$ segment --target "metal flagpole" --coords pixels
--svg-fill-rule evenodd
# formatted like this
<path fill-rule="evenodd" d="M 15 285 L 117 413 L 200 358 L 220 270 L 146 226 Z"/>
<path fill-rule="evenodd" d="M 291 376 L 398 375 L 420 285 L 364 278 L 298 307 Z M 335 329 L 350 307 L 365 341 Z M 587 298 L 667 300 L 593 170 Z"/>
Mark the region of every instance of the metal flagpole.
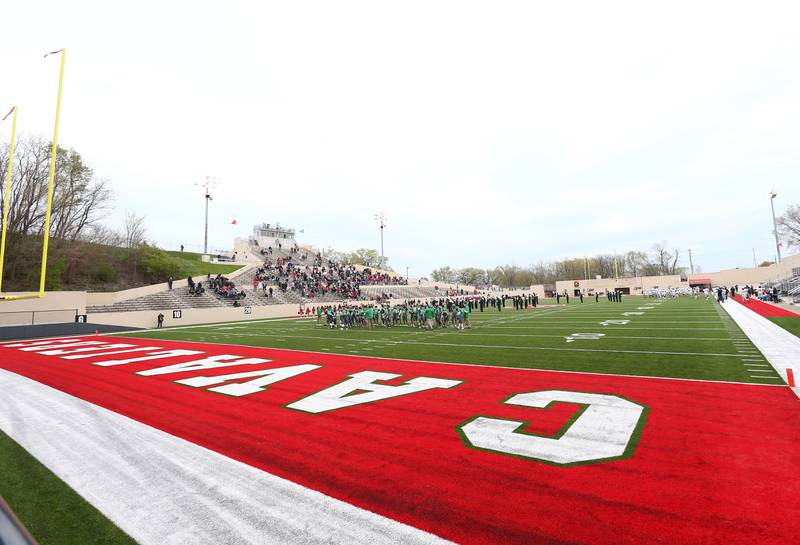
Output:
<path fill-rule="evenodd" d="M 13 168 L 17 114 L 17 108 L 15 105 L 3 119 L 4 120 L 13 113 L 12 124 L 11 139 L 9 149 L 8 167 L 3 196 L 2 234 L 0 234 L 0 293 L 2 293 L 3 270 L 5 250 L 6 236 L 9 207 L 11 183 Z"/>
<path fill-rule="evenodd" d="M 57 156 L 57 145 L 59 126 L 63 82 L 66 54 L 66 48 L 49 53 L 45 56 L 61 52 L 61 58 L 58 89 L 55 121 L 50 164 L 48 193 L 44 229 L 44 236 L 41 271 L 39 297 L 44 297 L 45 285 L 45 277 L 49 240 L 49 234 L 54 184 L 55 171 Z"/>

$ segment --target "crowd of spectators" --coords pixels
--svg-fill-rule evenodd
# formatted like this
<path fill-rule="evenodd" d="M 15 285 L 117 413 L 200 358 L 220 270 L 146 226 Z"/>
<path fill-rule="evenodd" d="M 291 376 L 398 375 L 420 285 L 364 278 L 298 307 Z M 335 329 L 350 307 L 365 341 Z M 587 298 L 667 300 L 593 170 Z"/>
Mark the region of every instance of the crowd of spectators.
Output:
<path fill-rule="evenodd" d="M 237 288 L 234 282 L 218 273 L 216 277 L 210 279 L 210 285 L 215 294 L 225 299 L 237 301 L 246 297 L 244 290 Z"/>
<path fill-rule="evenodd" d="M 391 285 L 406 284 L 405 278 L 378 272 L 369 268 L 359 269 L 354 265 L 325 259 L 319 254 L 315 256 L 312 263 L 305 263 L 308 257 L 304 254 L 299 256 L 303 263 L 294 260 L 293 256 L 273 259 L 267 257 L 263 265 L 257 269 L 253 282 L 254 290 L 261 289 L 266 297 L 270 284 L 276 284 L 281 291 L 293 291 L 307 298 L 311 298 L 332 295 L 344 299 L 361 299 L 361 286 L 381 284 Z"/>

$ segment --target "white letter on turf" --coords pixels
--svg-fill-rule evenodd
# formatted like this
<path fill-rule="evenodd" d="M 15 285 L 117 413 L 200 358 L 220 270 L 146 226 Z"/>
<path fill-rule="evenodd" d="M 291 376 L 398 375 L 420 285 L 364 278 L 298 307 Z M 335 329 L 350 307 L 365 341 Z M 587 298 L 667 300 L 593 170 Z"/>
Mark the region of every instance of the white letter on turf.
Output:
<path fill-rule="evenodd" d="M 202 351 L 182 349 L 175 349 L 173 350 L 165 350 L 139 357 L 120 360 L 109 360 L 97 362 L 92 362 L 93 365 L 102 366 L 112 366 L 130 363 L 181 356 L 202 354 Z"/>
<path fill-rule="evenodd" d="M 194 371 L 231 366 L 257 364 L 270 362 L 272 360 L 257 358 L 244 358 L 234 355 L 215 355 L 199 360 L 195 360 L 137 372 L 136 374 L 147 376 L 166 374 L 181 372 Z"/>
<path fill-rule="evenodd" d="M 194 387 L 204 387 L 244 378 L 257 377 L 262 377 L 242 383 L 227 384 L 208 389 L 209 391 L 239 397 L 267 390 L 266 386 L 319 368 L 319 365 L 305 364 L 300 365 L 215 376 L 201 376 L 174 381 L 177 383 Z"/>
<path fill-rule="evenodd" d="M 586 405 L 585 409 L 558 438 L 545 437 L 518 431 L 525 426 L 524 422 L 483 417 L 477 417 L 459 427 L 466 441 L 476 448 L 539 460 L 560 465 L 600 461 L 624 455 L 632 437 L 644 413 L 644 407 L 614 395 L 608 395 L 554 390 L 518 394 L 507 400 L 507 404 L 538 408 L 545 408 L 556 401 Z"/>
<path fill-rule="evenodd" d="M 414 393 L 435 388 L 452 388 L 463 381 L 441 379 L 426 377 L 418 377 L 407 381 L 402 385 L 397 386 L 374 384 L 376 380 L 389 380 L 403 376 L 399 374 L 367 371 L 352 374 L 350 379 L 287 405 L 289 408 L 311 413 L 319 413 Z M 351 394 L 356 391 L 363 391 L 363 393 Z"/>

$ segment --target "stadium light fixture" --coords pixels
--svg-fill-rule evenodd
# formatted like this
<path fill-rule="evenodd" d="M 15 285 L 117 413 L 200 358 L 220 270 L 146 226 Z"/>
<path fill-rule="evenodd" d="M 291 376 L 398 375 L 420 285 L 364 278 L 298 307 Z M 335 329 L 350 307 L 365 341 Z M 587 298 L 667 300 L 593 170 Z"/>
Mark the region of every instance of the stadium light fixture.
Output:
<path fill-rule="evenodd" d="M 9 151 L 7 174 L 4 187 L 3 198 L 2 227 L 2 232 L 0 235 L 0 293 L 2 293 L 3 267 L 4 260 L 7 224 L 9 209 L 10 194 L 14 155 L 16 126 L 17 122 L 17 106 L 13 106 L 11 110 L 0 121 L 5 121 L 13 112 L 11 136 Z"/>
<path fill-rule="evenodd" d="M 769 193 L 771 208 L 773 223 L 773 232 L 775 239 L 776 248 L 777 254 L 777 262 L 780 263 L 781 261 L 781 255 L 780 246 L 781 246 L 778 235 L 777 223 L 775 214 L 774 205 L 774 200 L 777 195 L 773 189 Z"/>

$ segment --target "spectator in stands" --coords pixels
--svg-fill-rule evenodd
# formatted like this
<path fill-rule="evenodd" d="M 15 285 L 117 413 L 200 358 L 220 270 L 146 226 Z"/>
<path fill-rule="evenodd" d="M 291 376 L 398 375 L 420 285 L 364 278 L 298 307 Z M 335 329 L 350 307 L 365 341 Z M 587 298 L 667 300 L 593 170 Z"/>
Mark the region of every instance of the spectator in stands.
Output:
<path fill-rule="evenodd" d="M 173 284 L 173 279 L 172 275 L 170 275 L 167 281 L 169 291 L 170 290 L 172 290 Z"/>

